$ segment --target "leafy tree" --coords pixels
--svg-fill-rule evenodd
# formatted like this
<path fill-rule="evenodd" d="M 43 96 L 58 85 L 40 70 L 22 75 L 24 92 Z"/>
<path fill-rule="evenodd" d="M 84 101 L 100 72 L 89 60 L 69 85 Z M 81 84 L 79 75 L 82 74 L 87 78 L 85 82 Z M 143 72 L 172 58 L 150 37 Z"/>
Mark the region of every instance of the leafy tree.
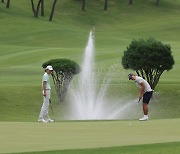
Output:
<path fill-rule="evenodd" d="M 49 65 L 53 66 L 54 71 L 53 72 L 52 76 L 55 87 L 56 92 L 61 102 L 63 102 L 65 97 L 70 83 L 74 75 L 78 74 L 80 71 L 80 66 L 75 62 L 71 60 L 67 59 L 53 59 L 44 63 L 42 66 L 44 68 Z"/>
<path fill-rule="evenodd" d="M 162 73 L 166 70 L 168 71 L 172 69 L 172 67 L 174 64 L 174 60 L 172 55 L 171 54 L 171 49 L 170 45 L 164 44 L 152 38 L 151 38 L 144 40 L 145 39 L 133 40 L 131 43 L 124 52 L 124 54 L 122 58 L 122 64 L 125 69 L 130 69 L 135 70 L 138 75 L 146 79 L 150 85 L 152 89 L 154 89 L 158 82 Z"/>

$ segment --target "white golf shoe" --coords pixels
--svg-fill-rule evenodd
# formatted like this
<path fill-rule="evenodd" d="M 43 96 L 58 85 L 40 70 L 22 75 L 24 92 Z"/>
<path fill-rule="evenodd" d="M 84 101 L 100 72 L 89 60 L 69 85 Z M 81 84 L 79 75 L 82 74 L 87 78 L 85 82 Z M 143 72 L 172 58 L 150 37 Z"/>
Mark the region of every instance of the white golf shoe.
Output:
<path fill-rule="evenodd" d="M 149 115 L 144 115 L 143 117 L 138 120 L 141 121 L 145 121 L 149 119 L 148 116 Z"/>
<path fill-rule="evenodd" d="M 48 119 L 47 122 L 54 122 L 54 120 L 50 119 Z"/>
<path fill-rule="evenodd" d="M 38 122 L 47 123 L 47 121 L 43 119 L 38 119 Z"/>

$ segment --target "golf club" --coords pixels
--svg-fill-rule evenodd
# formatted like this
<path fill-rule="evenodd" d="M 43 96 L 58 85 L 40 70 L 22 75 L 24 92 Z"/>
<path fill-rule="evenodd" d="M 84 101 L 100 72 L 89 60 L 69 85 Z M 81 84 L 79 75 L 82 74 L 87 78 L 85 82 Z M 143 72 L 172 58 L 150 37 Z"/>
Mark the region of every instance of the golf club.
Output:
<path fill-rule="evenodd" d="M 55 122 L 55 118 L 52 105 L 51 100 L 50 98 L 49 100 L 50 105 L 52 113 L 52 115 Z"/>
<path fill-rule="evenodd" d="M 138 103 L 140 102 L 141 98 L 139 98 Z"/>
<path fill-rule="evenodd" d="M 137 113 L 138 109 L 138 105 L 141 99 L 139 99 L 134 109 L 134 113 L 133 111 L 132 116 L 130 120 L 132 121 L 134 118 L 134 117 Z M 131 125 L 131 121 L 130 124 L 128 125 Z"/>

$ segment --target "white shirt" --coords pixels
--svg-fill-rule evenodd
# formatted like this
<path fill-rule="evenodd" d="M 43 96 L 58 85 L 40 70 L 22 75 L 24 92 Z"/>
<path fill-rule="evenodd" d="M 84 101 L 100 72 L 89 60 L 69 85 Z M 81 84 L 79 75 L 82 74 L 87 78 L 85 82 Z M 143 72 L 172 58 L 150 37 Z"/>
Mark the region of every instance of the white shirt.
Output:
<path fill-rule="evenodd" d="M 143 82 L 145 87 L 144 92 L 148 92 L 152 91 L 152 90 L 148 82 L 141 77 L 137 76 L 136 77 L 135 82 L 137 87 L 140 89 L 141 89 L 141 85 L 139 85 Z"/>
<path fill-rule="evenodd" d="M 50 90 L 51 89 L 50 84 L 49 75 L 45 72 L 42 79 L 42 87 L 43 85 L 43 81 L 46 81 L 46 90 Z"/>

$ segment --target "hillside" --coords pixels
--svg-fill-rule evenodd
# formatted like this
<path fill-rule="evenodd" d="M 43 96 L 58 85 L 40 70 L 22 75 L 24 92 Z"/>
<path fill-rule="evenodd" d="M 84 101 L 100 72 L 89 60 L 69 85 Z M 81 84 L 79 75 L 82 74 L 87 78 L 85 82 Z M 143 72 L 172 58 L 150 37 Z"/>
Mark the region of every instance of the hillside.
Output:
<path fill-rule="evenodd" d="M 50 0 L 45 3 L 45 17 L 34 18 L 33 15 L 30 1 L 18 0 L 11 2 L 10 9 L 6 9 L 4 4 L 0 3 L 0 93 L 0 101 L 1 105 L 0 112 L 0 121 L 36 121 L 40 108 L 42 99 L 41 96 L 41 78 L 43 71 L 41 67 L 42 63 L 50 59 L 57 58 L 69 58 L 81 64 L 83 52 L 87 42 L 89 31 L 94 28 L 95 29 L 96 61 L 97 69 L 106 70 L 117 60 L 120 64 L 118 73 L 114 75 L 109 95 L 113 97 L 114 95 L 120 97 L 129 93 L 132 89 L 132 97 L 136 97 L 136 90 L 133 83 L 127 81 L 127 74 L 132 70 L 124 70 L 121 65 L 121 57 L 124 51 L 132 39 L 153 37 L 163 42 L 171 45 L 175 62 L 173 70 L 164 73 L 156 89 L 155 102 L 152 106 L 152 118 L 175 118 L 180 117 L 179 109 L 180 89 L 180 48 L 179 44 L 180 40 L 180 31 L 179 27 L 180 23 L 180 0 L 163 0 L 157 8 L 154 0 L 136 0 L 132 5 L 128 5 L 128 1 L 114 0 L 110 0 L 108 6 L 108 10 L 104 12 L 103 7 L 104 0 L 92 0 L 87 2 L 86 7 L 86 11 L 81 11 L 81 2 L 77 0 L 58 0 L 56 7 L 53 22 L 48 21 L 50 11 L 53 0 Z M 53 92 L 54 102 L 56 99 Z M 57 101 L 55 105 L 59 106 Z M 104 71 L 101 75 L 104 76 Z"/>

